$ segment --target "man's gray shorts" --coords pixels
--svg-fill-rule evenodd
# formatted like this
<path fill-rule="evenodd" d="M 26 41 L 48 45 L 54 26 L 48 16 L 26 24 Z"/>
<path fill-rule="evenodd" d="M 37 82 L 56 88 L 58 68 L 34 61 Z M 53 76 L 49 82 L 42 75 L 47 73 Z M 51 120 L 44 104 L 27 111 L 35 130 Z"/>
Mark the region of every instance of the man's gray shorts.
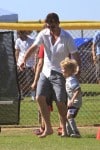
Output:
<path fill-rule="evenodd" d="M 66 102 L 67 97 L 65 86 L 65 80 L 62 74 L 58 72 L 52 70 L 51 73 L 50 77 L 48 78 L 42 73 L 41 72 L 40 76 L 37 86 L 36 96 L 46 96 L 46 98 L 53 97 L 51 98 L 55 101 L 64 102 Z"/>

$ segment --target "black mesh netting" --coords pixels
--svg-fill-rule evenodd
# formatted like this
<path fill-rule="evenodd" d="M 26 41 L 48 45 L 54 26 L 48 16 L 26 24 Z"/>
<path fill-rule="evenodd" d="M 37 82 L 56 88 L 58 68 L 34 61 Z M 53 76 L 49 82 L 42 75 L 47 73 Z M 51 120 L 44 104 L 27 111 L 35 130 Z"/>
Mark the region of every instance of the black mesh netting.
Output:
<path fill-rule="evenodd" d="M 94 64 L 93 63 L 91 50 L 92 51 L 91 49 L 92 45 L 92 39 L 88 42 L 87 42 L 79 47 L 78 47 L 81 60 L 81 70 L 80 79 L 80 83 L 86 83 L 84 84 L 89 83 L 96 83 L 96 73 L 94 72 L 96 72 Z"/>
<path fill-rule="evenodd" d="M 19 108 L 20 104 L 19 99 L 20 92 L 19 91 L 17 78 L 16 73 L 16 65 L 14 51 L 14 43 L 13 32 L 11 31 L 7 31 L 9 32 L 0 32 L 0 123 L 1 125 L 10 124 L 18 124 L 19 122 Z"/>

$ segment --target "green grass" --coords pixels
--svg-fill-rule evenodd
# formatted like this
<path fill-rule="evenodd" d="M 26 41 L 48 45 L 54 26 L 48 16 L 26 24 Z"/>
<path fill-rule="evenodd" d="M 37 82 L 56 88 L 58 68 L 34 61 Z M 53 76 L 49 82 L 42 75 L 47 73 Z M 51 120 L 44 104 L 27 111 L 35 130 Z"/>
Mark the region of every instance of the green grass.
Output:
<path fill-rule="evenodd" d="M 53 135 L 47 136 L 47 137 L 42 139 L 37 137 L 37 136 L 32 133 L 32 129 L 7 129 L 3 128 L 1 133 L 0 136 L 0 150 L 43 150 L 70 150 L 99 150 L 100 148 L 100 141 L 95 138 L 97 132 L 97 128 L 80 128 L 81 133 L 82 137 L 83 138 L 78 139 L 72 138 L 61 138 L 61 137 L 57 135 L 56 130 L 55 130 Z"/>
<path fill-rule="evenodd" d="M 77 121 L 78 126 L 87 126 L 85 125 L 89 126 L 91 125 L 100 124 L 100 96 L 95 96 L 89 97 L 91 96 L 85 97 L 87 96 L 83 97 L 83 104 L 76 119 Z M 31 99 L 27 98 L 25 100 L 21 102 L 20 120 L 20 125 L 34 126 L 38 126 L 39 125 L 38 122 L 38 112 L 37 103 L 35 102 L 30 102 L 30 100 Z M 58 126 L 59 124 L 58 113 L 57 108 L 55 104 L 55 103 L 53 104 L 54 110 L 55 111 L 51 112 L 51 117 L 52 125 L 54 126 Z"/>
<path fill-rule="evenodd" d="M 100 140 L 96 140 L 96 136 L 98 128 L 92 126 L 95 124 L 100 124 L 100 95 L 96 95 L 98 96 L 84 96 L 83 99 L 83 104 L 76 119 L 77 123 L 78 126 L 82 126 L 79 129 L 82 136 L 83 137 L 79 139 L 71 138 L 62 138 L 57 135 L 57 131 L 58 130 L 54 129 L 54 134 L 42 139 L 39 138 L 32 133 L 32 128 L 6 128 L 2 127 L 2 131 L 0 134 L 0 150 L 49 150 L 99 150 L 100 148 Z M 32 102 L 30 101 L 30 97 L 28 97 L 24 99 L 26 100 L 21 101 L 20 112 L 20 124 L 19 124 L 21 127 L 26 126 L 26 127 L 33 126 L 39 126 L 38 121 L 37 112 L 38 108 L 36 102 Z M 100 85 L 94 84 L 83 84 L 81 85 L 83 93 L 84 92 L 100 92 Z M 54 110 L 51 114 L 51 119 L 53 127 L 56 126 L 58 127 L 59 125 L 58 112 L 54 102 Z"/>
<path fill-rule="evenodd" d="M 83 97 L 83 104 L 76 119 L 77 120 L 77 124 L 80 126 L 83 126 L 86 125 L 84 126 L 88 125 L 86 126 L 100 124 L 100 96 L 95 96 L 93 97 Z"/>
<path fill-rule="evenodd" d="M 100 94 L 100 84 L 81 84 L 82 91 L 85 92 L 99 92 Z"/>

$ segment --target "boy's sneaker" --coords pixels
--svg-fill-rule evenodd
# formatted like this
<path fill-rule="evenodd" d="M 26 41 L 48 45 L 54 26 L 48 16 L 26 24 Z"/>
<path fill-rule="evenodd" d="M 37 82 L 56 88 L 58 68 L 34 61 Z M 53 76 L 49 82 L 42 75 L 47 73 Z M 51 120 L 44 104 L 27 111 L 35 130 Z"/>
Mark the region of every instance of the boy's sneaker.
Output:
<path fill-rule="evenodd" d="M 78 133 L 74 133 L 70 135 L 70 137 L 77 138 L 81 138 L 81 135 Z"/>

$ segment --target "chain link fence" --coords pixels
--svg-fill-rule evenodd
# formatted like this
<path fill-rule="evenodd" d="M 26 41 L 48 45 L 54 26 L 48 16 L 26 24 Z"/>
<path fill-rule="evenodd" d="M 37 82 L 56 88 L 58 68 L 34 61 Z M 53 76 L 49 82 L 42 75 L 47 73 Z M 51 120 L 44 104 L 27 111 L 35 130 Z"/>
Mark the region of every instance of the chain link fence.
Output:
<path fill-rule="evenodd" d="M 96 82 L 96 72 L 95 67 L 92 60 L 91 48 L 92 42 L 92 38 L 96 30 L 69 30 L 68 32 L 71 34 L 75 41 L 78 48 L 82 63 L 81 66 L 81 70 L 80 81 L 82 89 L 83 97 L 83 105 L 79 112 L 79 113 L 76 119 L 77 119 L 77 124 L 80 126 L 96 125 L 100 124 L 100 84 L 99 86 Z M 37 102 L 31 100 L 30 91 L 31 93 L 29 86 L 27 90 L 26 97 L 22 100 L 20 102 L 20 106 L 17 102 L 17 110 L 16 112 L 19 114 L 20 112 L 19 118 L 20 116 L 20 121 L 18 122 L 20 126 L 37 126 L 39 125 L 38 118 L 38 109 Z M 54 126 L 59 126 L 59 122 L 57 109 L 55 105 L 55 103 L 53 103 L 54 110 L 51 113 L 51 118 L 53 127 Z M 14 95 L 18 101 L 16 101 L 19 102 L 19 98 L 18 98 L 20 93 L 18 89 L 18 85 L 16 84 L 17 80 L 17 76 L 9 87 L 10 89 L 15 83 L 15 91 L 14 88 L 13 87 L 13 91 L 11 88 L 11 93 L 14 93 Z M 15 57 L 9 53 L 7 54 L 9 58 L 8 61 L 8 68 L 11 68 L 11 60 Z M 4 76 L 2 76 L 2 79 L 6 78 L 7 82 L 3 84 L 7 84 L 5 85 L 8 86 L 8 81 L 9 81 L 8 77 Z M 24 79 L 24 76 L 20 76 L 22 77 L 19 77 L 19 82 Z M 9 114 L 11 109 L 11 107 L 9 111 L 7 108 L 6 112 L 7 111 L 6 115 Z M 0 111 L 0 116 L 4 115 L 3 114 L 1 110 Z M 16 66 L 16 62 L 12 65 L 15 66 L 16 70 L 17 70 Z M 2 101 L 2 97 L 0 94 L 0 101 Z M 14 72 L 13 73 L 16 77 L 16 72 Z M 2 106 L 1 102 L 0 104 L 0 108 Z M 5 99 L 9 98 L 8 97 L 7 95 Z M 1 49 L 0 51 L 0 56 L 1 54 Z M 14 92 L 17 91 L 17 94 Z M 10 47 L 10 45 L 7 46 Z M 28 81 L 29 83 L 31 82 L 29 81 Z M 2 85 L 0 85 L 0 86 L 4 86 Z M 10 116 L 8 115 L 8 116 L 6 118 Z M 1 121 L 0 124 L 2 124 Z M 2 58 L 1 59 L 3 62 Z M 1 61 L 1 63 L 0 66 L 2 63 Z M 18 120 L 18 115 L 17 118 Z"/>
<path fill-rule="evenodd" d="M 0 32 L 0 124 L 18 124 L 19 122 L 19 104 L 20 106 L 19 99 L 19 90 L 17 77 L 15 57 L 14 50 L 14 43 L 13 32 L 9 31 L 4 31 L 6 32 Z"/>

